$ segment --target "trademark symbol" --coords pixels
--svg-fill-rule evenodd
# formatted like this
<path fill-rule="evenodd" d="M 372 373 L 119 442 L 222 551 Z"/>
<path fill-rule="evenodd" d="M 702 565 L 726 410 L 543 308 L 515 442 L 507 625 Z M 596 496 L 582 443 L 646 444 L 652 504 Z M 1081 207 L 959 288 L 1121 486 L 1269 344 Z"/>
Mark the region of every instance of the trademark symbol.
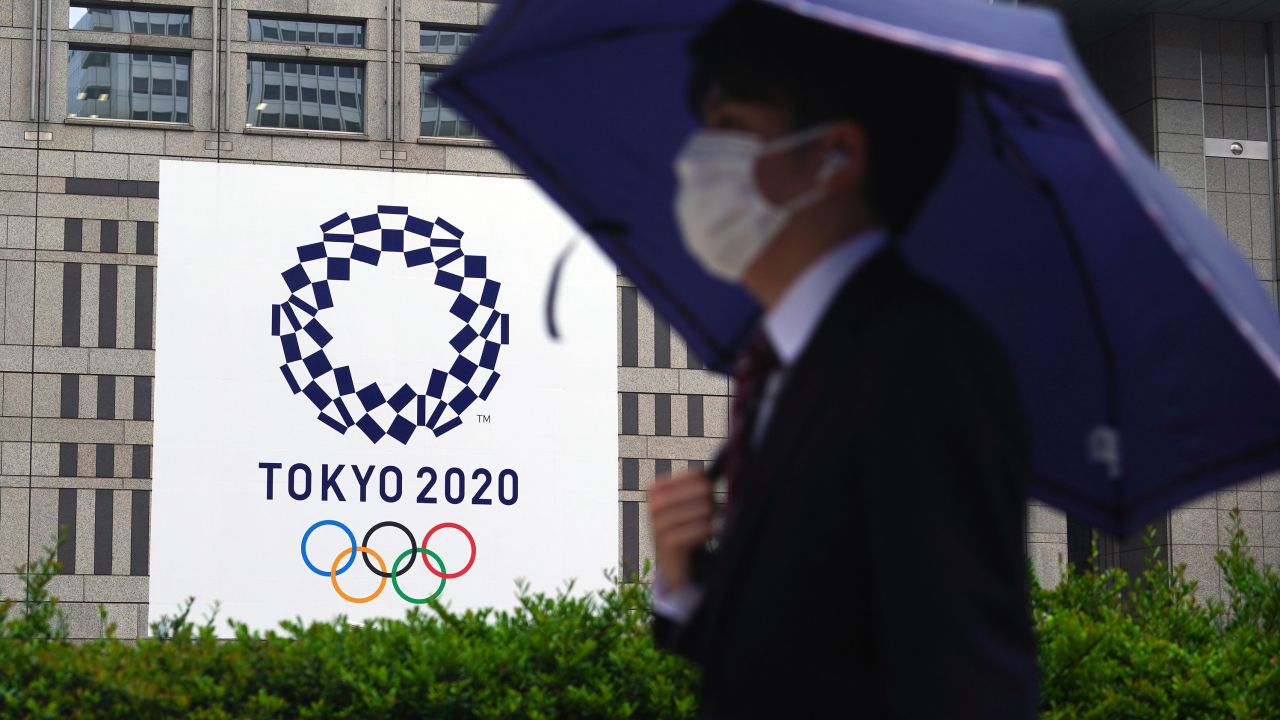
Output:
<path fill-rule="evenodd" d="M 491 422 L 491 418 L 490 415 L 484 414 L 477 414 L 477 422 L 481 424 L 487 424 Z"/>

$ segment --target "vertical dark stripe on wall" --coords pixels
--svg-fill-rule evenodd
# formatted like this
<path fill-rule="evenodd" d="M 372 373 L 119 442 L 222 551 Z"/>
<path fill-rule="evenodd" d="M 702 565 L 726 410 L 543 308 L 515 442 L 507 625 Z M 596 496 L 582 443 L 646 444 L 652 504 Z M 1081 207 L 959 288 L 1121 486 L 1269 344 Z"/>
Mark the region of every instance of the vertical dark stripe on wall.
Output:
<path fill-rule="evenodd" d="M 110 264 L 99 265 L 100 270 L 98 320 L 98 346 L 104 348 L 113 348 L 117 347 L 118 266 Z"/>
<path fill-rule="evenodd" d="M 154 279 L 155 268 L 147 266 L 138 266 L 137 271 L 137 288 L 135 298 L 136 305 L 134 335 L 135 347 L 139 349 L 153 349 Z"/>
<path fill-rule="evenodd" d="M 137 242 L 136 253 L 141 254 L 155 254 L 155 222 L 137 222 Z"/>
<path fill-rule="evenodd" d="M 79 376 L 74 374 L 61 374 L 60 379 L 60 418 L 77 418 L 79 414 Z"/>
<path fill-rule="evenodd" d="M 151 445 L 134 445 L 132 453 L 132 462 L 131 477 L 134 479 L 148 479 L 151 475 Z"/>
<path fill-rule="evenodd" d="M 669 459 L 657 459 L 655 462 L 655 476 L 660 477 L 671 474 L 672 469 L 672 461 Z"/>
<path fill-rule="evenodd" d="M 1088 568 L 1092 547 L 1092 527 L 1072 515 L 1067 515 L 1067 562 L 1079 571 Z"/>
<path fill-rule="evenodd" d="M 662 436 L 667 436 L 671 435 L 671 395 L 667 394 L 655 394 L 655 435 Z"/>
<path fill-rule="evenodd" d="M 622 466 L 622 490 L 639 490 L 639 459 L 625 458 L 621 460 Z"/>
<path fill-rule="evenodd" d="M 81 305 L 81 265 L 77 263 L 64 263 L 63 268 L 62 330 L 62 346 L 67 347 L 80 347 Z"/>
<path fill-rule="evenodd" d="M 111 444 L 100 443 L 95 445 L 95 477 L 104 478 L 114 477 L 114 446 Z"/>
<path fill-rule="evenodd" d="M 78 447 L 76 443 L 63 442 L 59 444 L 59 468 L 58 472 L 60 477 L 76 477 L 78 473 Z"/>
<path fill-rule="evenodd" d="M 695 353 L 691 347 L 686 347 L 686 366 L 691 369 L 704 369 L 704 366 L 702 362 Z"/>
<path fill-rule="evenodd" d="M 655 313 L 654 318 L 654 367 L 665 368 L 671 367 L 671 356 L 670 349 L 671 331 L 670 324 Z"/>
<path fill-rule="evenodd" d="M 639 435 L 638 418 L 638 394 L 634 393 L 623 393 L 621 406 L 622 418 L 622 424 L 621 433 L 624 435 Z"/>
<path fill-rule="evenodd" d="M 104 253 L 119 253 L 119 222 L 116 220 L 102 220 L 100 234 L 100 251 Z"/>
<path fill-rule="evenodd" d="M 152 420 L 152 396 L 153 378 L 145 376 L 135 376 L 134 381 L 133 408 L 133 420 Z"/>
<path fill-rule="evenodd" d="M 97 380 L 97 419 L 116 419 L 116 377 L 111 375 L 98 375 Z"/>
<path fill-rule="evenodd" d="M 64 218 L 64 251 L 81 251 L 83 247 L 83 223 L 81 219 L 77 218 Z"/>
<path fill-rule="evenodd" d="M 77 491 L 73 488 L 63 488 L 58 490 L 58 530 L 60 542 L 57 552 L 57 560 L 60 565 L 59 574 L 74 574 L 76 570 L 75 566 L 76 544 Z"/>
<path fill-rule="evenodd" d="M 688 432 L 688 437 L 700 437 L 704 436 L 704 397 L 700 395 L 688 395 L 687 400 Z"/>
<path fill-rule="evenodd" d="M 134 490 L 132 494 L 130 529 L 130 575 L 149 575 L 150 491 L 142 490 Z"/>
<path fill-rule="evenodd" d="M 638 367 L 638 321 L 637 290 L 633 288 L 621 288 L 621 366 L 626 367 Z"/>
<path fill-rule="evenodd" d="M 638 579 L 639 563 L 639 503 L 635 501 L 622 501 L 623 511 L 623 582 L 634 582 Z"/>
<path fill-rule="evenodd" d="M 109 489 L 97 489 L 95 493 L 94 562 L 94 575 L 110 575 L 112 570 L 113 548 L 113 507 L 114 491 Z"/>

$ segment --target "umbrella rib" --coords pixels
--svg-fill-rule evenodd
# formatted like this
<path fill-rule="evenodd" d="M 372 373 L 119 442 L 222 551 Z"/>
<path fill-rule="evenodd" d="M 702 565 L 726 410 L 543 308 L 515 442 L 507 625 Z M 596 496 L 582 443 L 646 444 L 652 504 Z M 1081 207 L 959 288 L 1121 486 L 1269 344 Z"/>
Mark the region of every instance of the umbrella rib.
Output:
<path fill-rule="evenodd" d="M 1115 352 L 1105 328 L 1103 313 L 1097 297 L 1094 280 L 1084 256 L 1077 236 L 1059 196 L 1053 186 L 1034 166 L 1020 145 L 1001 126 L 988 102 L 988 96 L 979 90 L 973 93 L 980 112 L 991 136 L 994 150 L 998 158 L 1012 160 L 1011 166 L 1028 180 L 1034 190 L 1044 198 L 1060 230 L 1080 284 L 1092 330 L 1099 348 L 1103 367 L 1105 400 L 1105 420 L 1111 430 L 1119 432 L 1119 408 Z M 1112 480 L 1117 479 L 1120 473 L 1118 462 L 1111 470 Z M 1117 482 L 1113 487 L 1118 494 L 1119 490 Z"/>

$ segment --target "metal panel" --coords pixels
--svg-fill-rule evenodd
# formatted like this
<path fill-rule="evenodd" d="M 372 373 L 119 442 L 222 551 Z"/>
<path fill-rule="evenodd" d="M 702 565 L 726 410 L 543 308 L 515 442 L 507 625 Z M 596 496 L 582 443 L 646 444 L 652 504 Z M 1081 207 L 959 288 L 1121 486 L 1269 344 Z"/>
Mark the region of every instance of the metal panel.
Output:
<path fill-rule="evenodd" d="M 622 481 L 621 485 L 623 490 L 639 490 L 639 460 L 632 458 L 625 458 L 621 460 L 622 466 Z"/>
<path fill-rule="evenodd" d="M 1268 143 L 1261 141 L 1253 141 L 1222 138 L 1204 138 L 1204 155 L 1208 157 L 1218 157 L 1263 160 L 1269 160 Z"/>
<path fill-rule="evenodd" d="M 219 127 L 219 102 L 220 98 L 219 85 L 220 81 L 219 72 L 219 41 L 220 9 L 219 4 L 216 0 L 213 4 L 212 21 L 212 56 L 210 110 L 210 129 L 216 131 Z"/>
<path fill-rule="evenodd" d="M 66 419 L 73 419 L 79 417 L 79 376 L 75 374 L 61 374 L 60 379 L 60 417 Z"/>
<path fill-rule="evenodd" d="M 94 567 L 93 571 L 95 575 L 110 575 L 112 570 L 113 548 L 113 527 L 114 493 L 111 489 L 99 489 L 95 491 Z"/>
<path fill-rule="evenodd" d="M 51 59 L 52 37 L 52 10 L 53 0 L 46 0 L 45 11 L 45 49 L 44 68 L 42 80 L 43 104 L 43 121 L 50 121 L 50 77 L 52 73 Z M 35 21 L 33 17 L 33 26 Z"/>
<path fill-rule="evenodd" d="M 654 395 L 655 403 L 655 435 L 660 436 L 671 436 L 671 402 L 672 396 L 669 394 L 661 393 Z"/>
<path fill-rule="evenodd" d="M 64 263 L 63 268 L 62 336 L 62 346 L 67 347 L 80 347 L 82 272 L 82 266 L 78 263 Z"/>
<path fill-rule="evenodd" d="M 98 315 L 98 348 L 117 348 L 118 283 L 118 266 L 111 264 L 101 264 L 99 268 L 99 287 L 98 294 L 99 298 Z"/>
<path fill-rule="evenodd" d="M 136 576 L 144 576 L 149 574 L 150 501 L 150 491 L 140 490 L 134 490 L 131 505 L 130 552 L 130 574 Z"/>
<path fill-rule="evenodd" d="M 76 533 L 77 491 L 73 488 L 63 488 L 58 491 L 58 505 L 57 510 L 59 539 L 60 543 L 57 550 L 57 559 L 60 565 L 59 574 L 75 574 L 76 570 L 75 558 L 76 554 Z"/>
<path fill-rule="evenodd" d="M 639 571 L 639 503 L 634 501 L 623 501 L 622 506 L 623 560 L 622 564 L 623 582 L 634 582 L 637 578 Z"/>
<path fill-rule="evenodd" d="M 96 415 L 97 419 L 116 419 L 116 375 L 97 375 L 97 402 Z"/>

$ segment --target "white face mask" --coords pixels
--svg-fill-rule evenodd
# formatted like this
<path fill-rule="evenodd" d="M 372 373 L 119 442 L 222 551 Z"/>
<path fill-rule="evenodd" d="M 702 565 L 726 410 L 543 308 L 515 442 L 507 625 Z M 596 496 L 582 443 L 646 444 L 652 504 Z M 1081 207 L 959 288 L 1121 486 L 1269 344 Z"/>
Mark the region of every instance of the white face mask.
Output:
<path fill-rule="evenodd" d="M 825 191 L 822 184 L 844 161 L 834 154 L 823 164 L 814 187 L 781 205 L 774 205 L 761 193 L 755 181 L 755 165 L 761 157 L 803 145 L 819 137 L 830 125 L 823 125 L 766 142 L 748 133 L 703 129 L 694 131 L 674 161 L 678 184 L 675 206 L 676 216 L 686 247 L 709 274 L 731 282 L 739 282 L 748 268 L 797 211 L 821 199 Z"/>

